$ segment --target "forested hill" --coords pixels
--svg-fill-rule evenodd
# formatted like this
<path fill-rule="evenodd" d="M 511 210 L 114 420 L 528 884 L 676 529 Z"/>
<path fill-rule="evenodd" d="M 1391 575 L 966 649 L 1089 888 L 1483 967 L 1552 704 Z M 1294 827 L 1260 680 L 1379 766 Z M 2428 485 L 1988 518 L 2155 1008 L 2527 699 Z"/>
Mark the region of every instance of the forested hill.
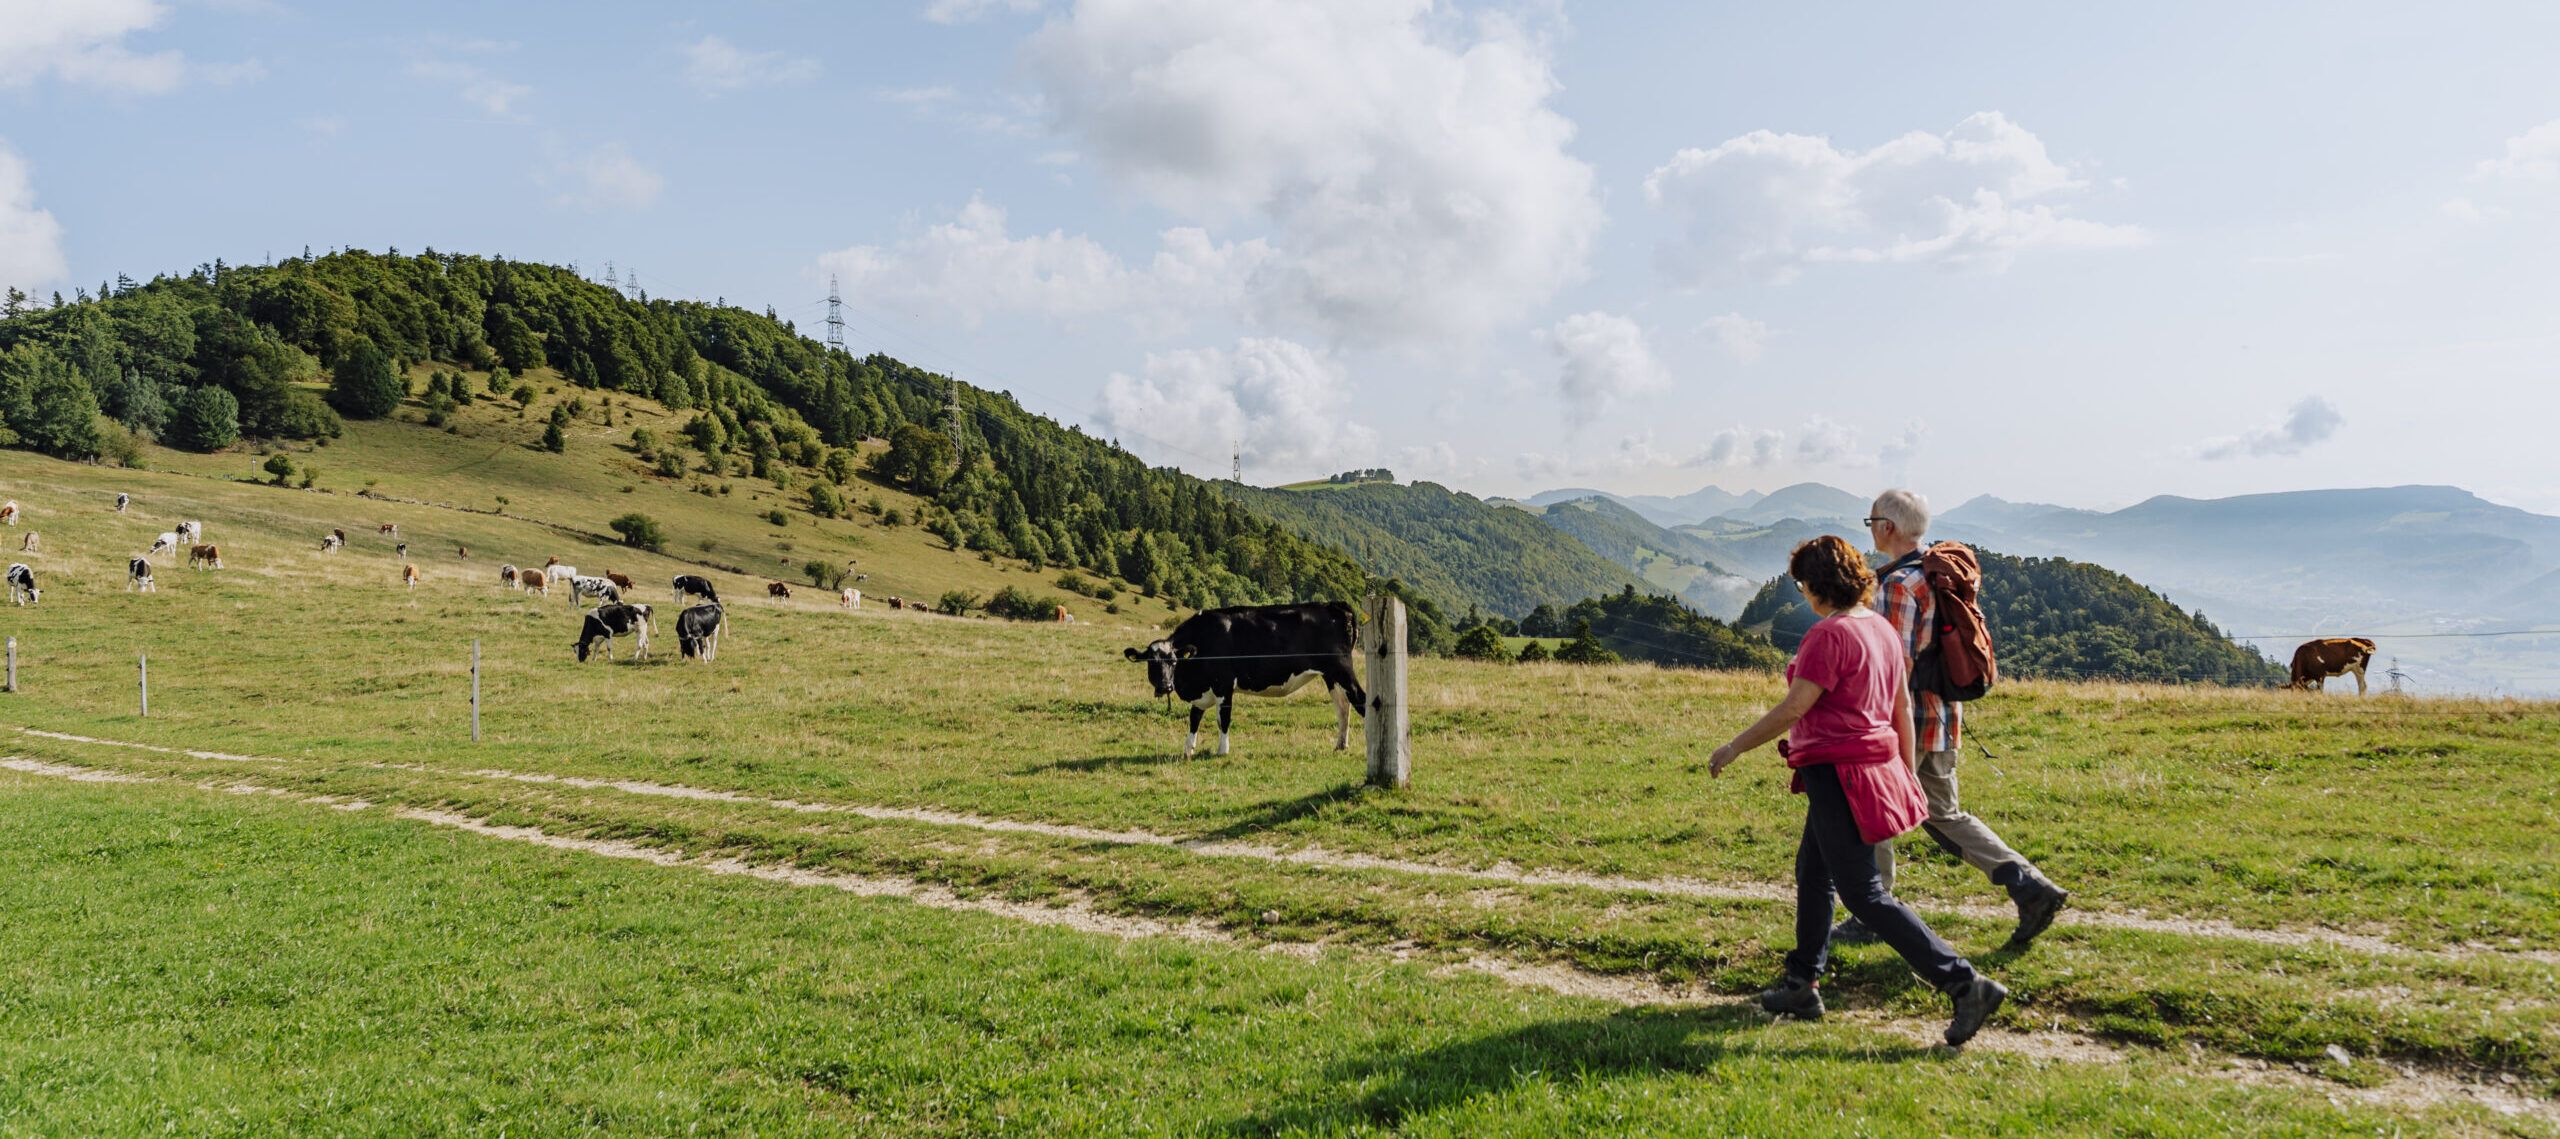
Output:
<path fill-rule="evenodd" d="M 1636 576 L 1523 511 L 1499 507 L 1431 483 L 1365 483 L 1308 490 L 1267 490 L 1222 482 L 1215 485 L 1246 506 L 1309 537 L 1347 551 L 1374 575 L 1400 579 L 1456 612 L 1472 605 L 1486 614 L 1518 615 L 1543 604 L 1560 607 L 1588 597 L 1615 594 Z"/>
<path fill-rule="evenodd" d="M 2166 682 L 2203 681 L 2244 685 L 2283 683 L 2285 669 L 2253 650 L 2227 640 L 2201 612 L 2186 613 L 2149 588 L 2103 566 L 2057 558 L 2019 558 L 1977 549 L 1983 572 L 1982 603 L 2003 677 L 2069 679 L 2103 677 Z M 1781 647 L 1791 651 L 1815 617 L 1795 587 L 1782 576 L 1765 584 L 1736 623 L 1747 629 L 1763 629 Z"/>
<path fill-rule="evenodd" d="M 304 439 L 338 434 L 342 417 L 379 418 L 408 394 L 401 370 L 429 360 L 518 375 L 548 367 L 580 387 L 644 395 L 696 413 L 683 432 L 708 470 L 792 468 L 813 499 L 855 476 L 853 445 L 868 435 L 890 440 L 871 471 L 936 502 L 935 528 L 957 544 L 1042 564 L 1079 566 L 1122 578 L 1188 606 L 1359 596 L 1369 579 L 1351 558 L 1262 517 L 1202 482 L 1025 411 L 1008 396 L 961 386 L 958 438 L 948 430 L 951 381 L 879 355 L 856 359 L 799 336 L 777 318 L 722 305 L 625 295 L 560 267 L 476 256 L 392 251 L 292 258 L 268 267 L 209 265 L 142 283 L 122 279 L 43 308 L 12 292 L 0 314 L 0 442 L 66 458 L 137 462 L 136 434 L 190 449 L 217 450 L 242 437 Z"/>

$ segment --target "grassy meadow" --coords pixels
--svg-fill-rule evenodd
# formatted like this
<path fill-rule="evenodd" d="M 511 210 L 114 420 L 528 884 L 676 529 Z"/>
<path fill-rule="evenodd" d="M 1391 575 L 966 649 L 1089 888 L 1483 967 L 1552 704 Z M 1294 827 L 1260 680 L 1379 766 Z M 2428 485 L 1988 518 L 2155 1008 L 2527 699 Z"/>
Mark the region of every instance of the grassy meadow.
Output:
<path fill-rule="evenodd" d="M 2112 1064 L 1923 1049 L 1870 1023 L 1766 1026 L 1732 999 L 1769 981 L 1790 938 L 1789 876 L 1800 812 L 1771 753 L 1710 781 L 1704 757 L 1777 696 L 1767 675 L 1414 661 L 1412 789 L 1364 791 L 1358 753 L 1334 753 L 1329 701 L 1240 701 L 1234 754 L 1178 760 L 1182 722 L 1119 656 L 1171 613 L 1132 594 L 1069 625 L 1017 624 L 762 596 L 803 561 L 858 559 L 869 597 L 1048 587 L 1049 574 L 987 561 L 871 517 L 767 523 L 773 487 L 736 476 L 726 497 L 642 474 L 623 444 L 636 424 L 670 436 L 677 420 L 617 398 L 615 425 L 581 424 L 565 457 L 531 449 L 542 416 L 474 404 L 455 433 L 377 422 L 313 452 L 324 493 L 245 484 L 257 457 L 152 455 L 155 471 L 111 471 L 0 451 L 0 487 L 41 534 L 42 605 L 2 611 L 21 663 L 0 754 L 160 781 L 74 784 L 0 770 L 0 856 L 9 864 L 0 1047 L 39 1058 L 0 1093 L 0 1131 L 673 1130 L 686 1126 L 829 1133 L 1419 1131 L 2310 1133 L 2447 1129 L 2550 1135 L 2560 1063 L 2560 707 L 2079 684 L 2015 684 L 1980 707 L 1966 801 L 2075 894 L 2073 910 L 2029 953 L 1999 951 L 2010 920 L 1980 875 L 1908 839 L 1899 890 L 2015 993 L 2003 1034 L 2092 1036 L 2131 1047 Z M 960 894 L 1214 927 L 1240 946 L 1139 942 L 501 843 L 390 817 L 404 807 L 704 856 L 935 884 Z M 501 589 L 495 567 L 549 557 L 639 578 L 638 600 L 666 605 L 666 578 L 714 563 L 732 621 L 715 664 L 680 661 L 665 626 L 648 662 L 575 665 L 572 603 Z M 1883 946 L 1844 950 L 1832 1003 L 1914 1024 L 1944 1015 Z M 1688 1000 L 1639 1012 L 1439 970 L 1474 958 L 1653 986 Z M 122 561 L 180 518 L 202 519 L 227 569 L 161 568 L 157 594 L 125 593 Z M 2540 1106 L 2521 1113 L 2372 1099 L 2410 1071 L 2509 1089 Z M 605 520 L 636 509 L 667 524 L 668 557 L 602 545 Z M 195 789 L 236 783 L 374 805 L 356 812 Z M 380 521 L 398 521 L 425 581 L 404 590 Z M 467 661 L 481 641 L 484 742 L 470 742 Z M 135 654 L 151 658 L 152 715 L 136 715 Z M 2221 1078 L 2266 1063 L 2312 1083 Z M 182 748 L 151 752 L 9 728 Z M 316 552 L 332 525 L 356 539 L 343 554 Z"/>

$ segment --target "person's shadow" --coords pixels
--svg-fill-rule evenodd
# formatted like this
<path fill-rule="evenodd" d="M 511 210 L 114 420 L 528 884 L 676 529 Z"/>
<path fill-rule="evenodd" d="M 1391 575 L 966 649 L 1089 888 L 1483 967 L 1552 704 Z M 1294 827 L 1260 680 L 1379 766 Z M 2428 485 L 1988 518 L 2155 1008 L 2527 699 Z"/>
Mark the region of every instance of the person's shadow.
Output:
<path fill-rule="evenodd" d="M 1771 1020 L 1742 1000 L 1702 1007 L 1629 1009 L 1601 1017 L 1543 1022 L 1505 1032 L 1452 1042 L 1410 1055 L 1382 1055 L 1345 1060 L 1326 1073 L 1326 1080 L 1344 1093 L 1335 1097 L 1319 1091 L 1285 1107 L 1228 1122 L 1222 1130 L 1239 1135 L 1350 1130 L 1365 1127 L 1394 1130 L 1410 1118 L 1428 1115 L 1478 1097 L 1499 1094 L 1528 1078 L 1554 1072 L 1580 1081 L 1622 1074 L 1700 1074 L 1712 1069 L 1731 1051 L 1734 1034 L 1763 1032 Z M 1754 1056 L 1898 1063 L 1943 1058 L 1943 1050 L 1916 1045 L 1773 1043 L 1755 1040 L 1747 1048 Z"/>

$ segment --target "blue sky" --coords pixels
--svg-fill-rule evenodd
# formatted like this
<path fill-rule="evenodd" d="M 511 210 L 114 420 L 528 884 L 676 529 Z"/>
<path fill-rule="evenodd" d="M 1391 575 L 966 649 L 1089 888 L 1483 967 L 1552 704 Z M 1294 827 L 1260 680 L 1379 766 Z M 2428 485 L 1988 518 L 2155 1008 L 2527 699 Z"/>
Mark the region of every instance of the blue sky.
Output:
<path fill-rule="evenodd" d="M 2560 402 L 2560 16 L 2537 4 L 2246 6 L 1492 4 L 925 0 L 905 4 L 551 5 L 0 0 L 0 279 L 39 291 L 340 245 L 467 250 L 636 272 L 647 291 L 771 307 L 816 334 L 830 272 L 844 279 L 853 341 L 1002 390 L 1162 461 L 1219 474 L 1239 442 L 1254 482 L 1381 464 L 1487 495 L 1582 484 L 1631 491 L 1910 482 L 1945 506 L 1977 493 L 2087 505 L 2322 486 L 2451 482 L 2524 507 L 2560 513 L 2560 456 L 2545 439 Z"/>

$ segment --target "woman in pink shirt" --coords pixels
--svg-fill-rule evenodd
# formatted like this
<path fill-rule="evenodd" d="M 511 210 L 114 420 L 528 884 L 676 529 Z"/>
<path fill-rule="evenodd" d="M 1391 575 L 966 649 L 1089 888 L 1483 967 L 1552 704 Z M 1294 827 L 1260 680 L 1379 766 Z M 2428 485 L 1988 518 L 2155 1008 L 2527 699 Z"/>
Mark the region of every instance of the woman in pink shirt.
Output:
<path fill-rule="evenodd" d="M 1865 560 L 1845 539 L 1824 535 L 1795 548 L 1788 573 L 1821 619 L 1807 633 L 1787 670 L 1788 692 L 1779 704 L 1711 756 L 1710 771 L 1717 776 L 1743 754 L 1785 733 L 1778 753 L 1795 772 L 1792 791 L 1806 795 L 1806 818 L 1797 856 L 1797 946 L 1785 958 L 1785 977 L 1759 997 L 1765 1011 L 1814 1020 L 1825 1012 L 1818 981 L 1827 963 L 1834 894 L 1866 927 L 1895 949 L 1921 978 L 1954 1000 L 1954 1016 L 1943 1037 L 1951 1047 L 1970 1039 L 2007 996 L 2004 986 L 1978 973 L 1885 886 L 1876 868 L 1874 845 L 1909 831 L 1926 818 L 1926 801 L 1912 773 L 1914 736 L 1903 646 L 1891 623 L 1868 607 L 1877 580 Z"/>

